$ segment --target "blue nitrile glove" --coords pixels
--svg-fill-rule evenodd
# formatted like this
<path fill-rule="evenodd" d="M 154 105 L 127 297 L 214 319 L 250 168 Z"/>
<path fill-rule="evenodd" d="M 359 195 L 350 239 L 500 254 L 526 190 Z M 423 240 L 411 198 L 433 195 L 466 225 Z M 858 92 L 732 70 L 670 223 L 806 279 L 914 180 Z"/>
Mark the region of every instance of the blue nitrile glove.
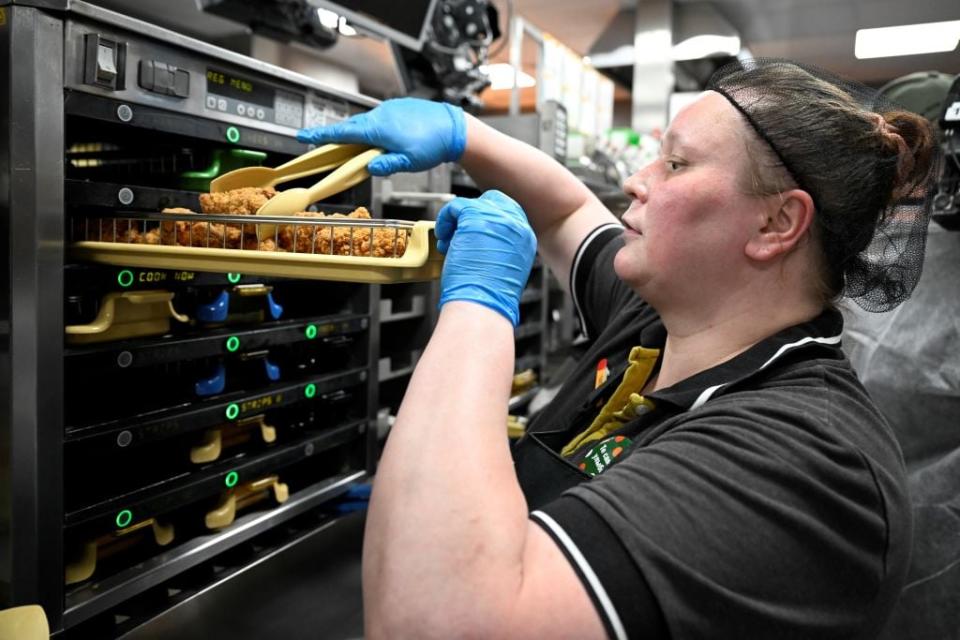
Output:
<path fill-rule="evenodd" d="M 516 328 L 519 320 L 519 299 L 529 277 L 536 251 L 537 241 L 522 208 L 513 200 L 498 190 L 485 191 L 478 199 L 456 198 L 445 205 L 438 215 L 435 232 L 438 239 L 437 249 L 446 255 L 441 280 L 441 293 L 439 305 L 456 300 L 472 301 L 496 310 L 510 320 Z"/>
<path fill-rule="evenodd" d="M 412 172 L 428 170 L 444 162 L 454 162 L 460 159 L 466 146 L 466 120 L 462 109 L 450 104 L 412 98 L 386 100 L 371 111 L 355 115 L 344 121 L 329 126 L 301 129 L 297 134 L 297 139 L 302 142 L 318 144 L 337 143 L 365 144 L 385 149 L 386 153 L 374 159 L 368 166 L 369 174 L 383 176 L 398 172 Z"/>

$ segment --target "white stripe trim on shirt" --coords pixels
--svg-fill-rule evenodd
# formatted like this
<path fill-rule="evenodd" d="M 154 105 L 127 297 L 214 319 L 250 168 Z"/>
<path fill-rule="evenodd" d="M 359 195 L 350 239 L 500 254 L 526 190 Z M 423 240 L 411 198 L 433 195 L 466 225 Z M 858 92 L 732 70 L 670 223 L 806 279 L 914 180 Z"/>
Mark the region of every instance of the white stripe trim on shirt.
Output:
<path fill-rule="evenodd" d="M 835 336 L 825 337 L 806 337 L 797 341 L 781 346 L 776 353 L 757 369 L 757 371 L 763 370 L 775 361 L 787 351 L 800 346 L 813 342 L 824 344 L 840 344 L 842 335 L 839 334 Z M 724 383 L 707 388 L 702 392 L 691 406 L 689 410 L 697 409 L 707 402 L 715 392 L 728 383 Z"/>
<path fill-rule="evenodd" d="M 574 307 L 578 315 L 584 335 L 588 335 L 586 322 L 577 297 L 576 284 L 576 275 L 582 256 L 591 242 L 601 233 L 607 229 L 614 228 L 623 229 L 622 225 L 618 223 L 608 223 L 600 226 L 591 231 L 582 242 L 575 256 L 571 270 L 569 286 Z"/>
<path fill-rule="evenodd" d="M 544 512 L 538 510 L 531 513 L 530 516 L 537 519 L 551 531 L 573 559 L 599 602 L 613 630 L 617 640 L 627 640 L 627 635 L 622 623 L 606 591 L 593 570 L 574 542 L 553 518 Z"/>

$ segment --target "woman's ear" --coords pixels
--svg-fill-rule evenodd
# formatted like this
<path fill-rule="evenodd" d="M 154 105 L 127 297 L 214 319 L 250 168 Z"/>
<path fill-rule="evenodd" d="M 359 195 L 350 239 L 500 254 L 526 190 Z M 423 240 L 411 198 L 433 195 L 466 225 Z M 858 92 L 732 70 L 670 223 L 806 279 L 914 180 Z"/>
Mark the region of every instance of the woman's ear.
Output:
<path fill-rule="evenodd" d="M 806 191 L 799 189 L 793 189 L 771 196 L 769 206 L 763 213 L 754 232 L 745 247 L 745 254 L 753 260 L 767 261 L 790 252 L 800 241 L 813 223 L 815 209 L 812 198 Z"/>

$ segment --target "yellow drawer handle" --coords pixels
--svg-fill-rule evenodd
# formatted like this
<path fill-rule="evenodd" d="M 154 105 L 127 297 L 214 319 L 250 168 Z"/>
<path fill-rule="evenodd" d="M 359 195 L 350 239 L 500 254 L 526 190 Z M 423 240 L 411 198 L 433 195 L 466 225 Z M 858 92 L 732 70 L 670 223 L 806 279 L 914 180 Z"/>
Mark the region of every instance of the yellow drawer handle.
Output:
<path fill-rule="evenodd" d="M 166 546 L 173 542 L 175 535 L 175 529 L 173 524 L 163 525 L 155 518 L 147 518 L 120 529 L 101 536 L 83 544 L 82 551 L 76 558 L 65 563 L 65 584 L 70 585 L 85 581 L 94 574 L 99 559 L 108 557 L 138 543 L 138 540 L 130 538 L 131 534 L 151 527 L 154 540 L 158 546 Z"/>
<path fill-rule="evenodd" d="M 231 525 L 235 519 L 237 511 L 260 502 L 268 498 L 271 488 L 275 501 L 280 505 L 289 498 L 289 489 L 287 485 L 279 481 L 279 476 L 271 475 L 260 479 L 245 483 L 227 491 L 219 504 L 205 515 L 205 524 L 208 529 L 219 529 Z"/>
<path fill-rule="evenodd" d="M 151 291 L 147 292 L 137 292 L 109 293 L 104 299 L 97 316 L 92 323 L 81 325 L 69 325 L 65 327 L 65 332 L 70 335 L 87 335 L 104 333 L 113 327 L 115 322 L 119 323 L 124 322 L 124 311 L 133 310 L 129 305 L 141 306 L 156 305 L 166 303 L 166 310 L 171 317 L 182 323 L 189 322 L 189 316 L 178 314 L 173 305 L 174 292 L 162 291 Z M 137 311 L 138 320 L 142 320 L 144 315 L 151 315 L 150 310 Z"/>
<path fill-rule="evenodd" d="M 274 442 L 276 439 L 276 428 L 267 424 L 265 421 L 265 414 L 259 414 L 257 415 L 248 417 L 237 421 L 237 425 L 240 427 L 245 427 L 252 424 L 259 426 L 260 432 L 263 442 L 268 444 Z"/>
<path fill-rule="evenodd" d="M 204 433 L 204 440 L 202 444 L 192 447 L 190 451 L 190 459 L 192 463 L 197 464 L 205 463 L 215 461 L 220 457 L 222 450 L 222 437 L 220 429 L 213 429 Z"/>

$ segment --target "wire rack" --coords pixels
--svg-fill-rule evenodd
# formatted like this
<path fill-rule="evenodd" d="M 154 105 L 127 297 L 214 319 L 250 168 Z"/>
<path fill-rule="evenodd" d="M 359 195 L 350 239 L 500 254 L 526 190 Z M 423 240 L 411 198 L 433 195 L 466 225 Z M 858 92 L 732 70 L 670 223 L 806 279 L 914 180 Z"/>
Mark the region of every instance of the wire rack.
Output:
<path fill-rule="evenodd" d="M 78 260 L 124 267 L 213 272 L 239 272 L 256 275 L 381 284 L 432 280 L 440 278 L 444 257 L 437 251 L 432 220 L 417 221 L 362 218 L 306 212 L 293 216 L 263 216 L 181 212 L 145 213 L 128 211 L 80 212 L 72 216 L 68 225 L 71 257 Z"/>
<path fill-rule="evenodd" d="M 213 248 L 252 251 L 284 252 L 317 255 L 390 258 L 401 258 L 406 250 L 410 233 L 416 223 L 411 221 L 312 215 L 296 216 L 255 216 L 215 214 L 115 212 L 109 215 L 96 215 L 75 217 L 71 226 L 71 242 L 83 241 L 195 248 Z"/>

